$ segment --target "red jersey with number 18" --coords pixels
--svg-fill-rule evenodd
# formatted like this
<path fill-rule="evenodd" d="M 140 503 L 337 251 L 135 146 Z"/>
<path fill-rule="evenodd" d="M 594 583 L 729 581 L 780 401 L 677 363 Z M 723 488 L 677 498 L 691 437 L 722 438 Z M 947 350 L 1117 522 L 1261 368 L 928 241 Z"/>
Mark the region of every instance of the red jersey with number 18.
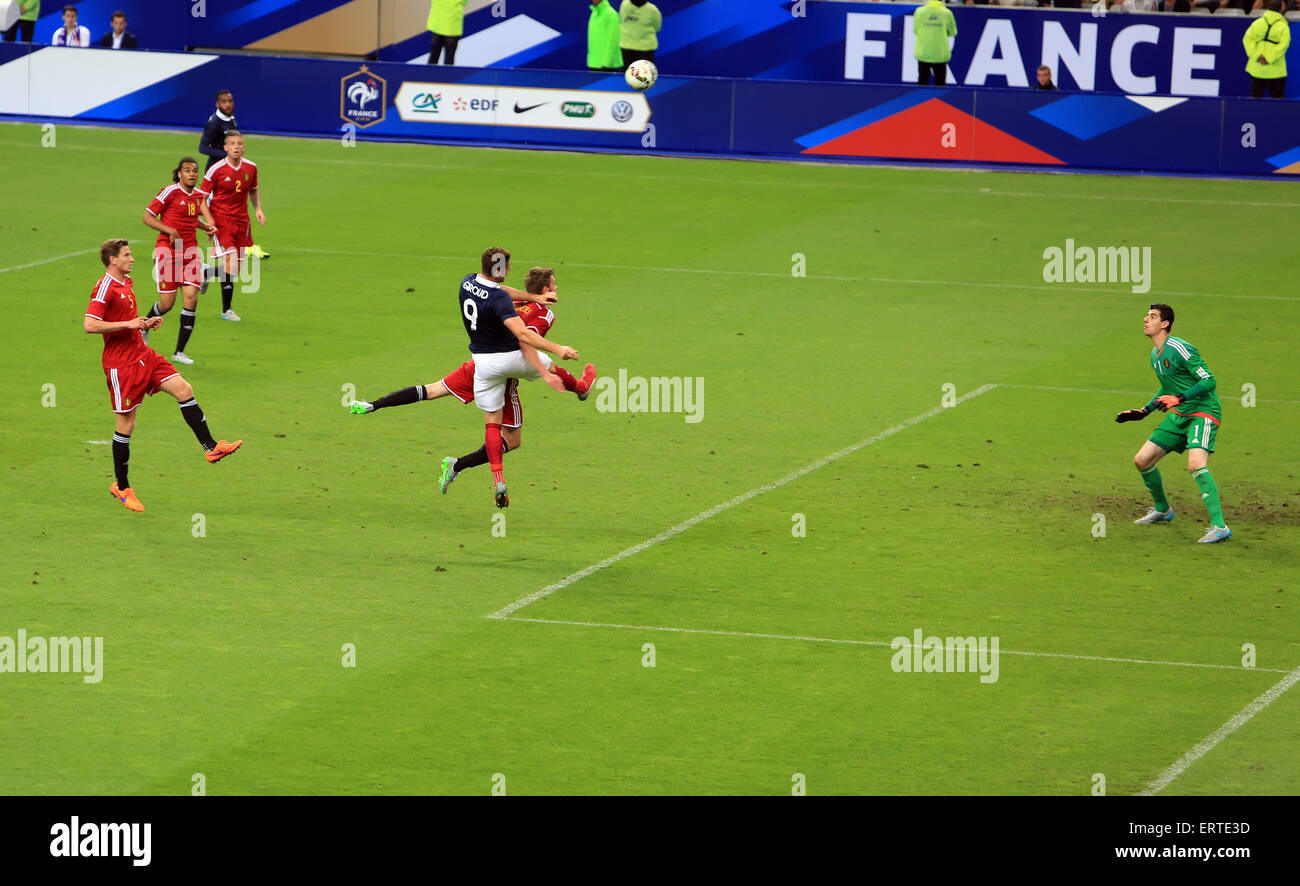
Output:
<path fill-rule="evenodd" d="M 249 191 L 258 187 L 257 166 L 251 161 L 244 157 L 237 168 L 227 159 L 223 158 L 210 168 L 196 188 L 195 194 L 210 195 L 210 205 L 213 216 L 234 221 L 248 221 L 247 206 Z"/>
<path fill-rule="evenodd" d="M 198 209 L 200 201 L 205 198 L 197 191 L 186 191 L 180 184 L 172 184 L 163 188 L 147 207 L 147 211 L 178 232 L 185 245 L 197 245 L 196 229 L 198 220 Z M 171 245 L 166 235 L 159 232 L 156 245 L 161 246 Z"/>
<path fill-rule="evenodd" d="M 110 322 L 119 322 L 138 318 L 139 314 L 129 274 L 120 282 L 106 272 L 97 282 L 91 292 L 92 296 L 86 311 L 86 316 Z M 126 366 L 139 360 L 148 348 L 139 329 L 119 329 L 103 334 L 104 344 L 102 363 L 105 368 Z"/>

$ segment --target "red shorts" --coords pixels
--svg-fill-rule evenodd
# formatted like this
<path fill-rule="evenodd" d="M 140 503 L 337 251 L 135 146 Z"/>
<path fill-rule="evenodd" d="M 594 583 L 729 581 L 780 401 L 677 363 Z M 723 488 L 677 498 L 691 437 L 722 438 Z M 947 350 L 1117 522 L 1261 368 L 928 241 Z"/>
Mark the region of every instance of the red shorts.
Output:
<path fill-rule="evenodd" d="M 196 239 L 183 241 L 181 255 L 177 255 L 173 244 L 165 240 L 160 241 L 154 248 L 154 269 L 153 274 L 159 293 L 174 293 L 181 285 L 202 286 L 203 256 Z"/>
<path fill-rule="evenodd" d="M 152 349 L 146 349 L 136 361 L 123 366 L 103 367 L 114 413 L 130 413 L 141 403 L 146 395 L 152 395 L 158 392 L 162 383 L 179 373 L 167 359 Z"/>
<path fill-rule="evenodd" d="M 232 252 L 236 252 L 241 261 L 243 257 L 243 250 L 253 245 L 254 241 L 251 236 L 251 224 L 247 215 L 240 219 L 234 219 L 214 215 L 213 220 L 217 229 L 216 233 L 213 238 L 214 253 L 219 256 Z"/>
<path fill-rule="evenodd" d="M 474 401 L 474 362 L 471 360 L 464 363 L 441 380 L 452 396 L 464 404 Z M 507 381 L 502 423 L 504 427 L 517 428 L 522 426 L 522 408 L 518 393 L 518 380 L 512 378 Z"/>

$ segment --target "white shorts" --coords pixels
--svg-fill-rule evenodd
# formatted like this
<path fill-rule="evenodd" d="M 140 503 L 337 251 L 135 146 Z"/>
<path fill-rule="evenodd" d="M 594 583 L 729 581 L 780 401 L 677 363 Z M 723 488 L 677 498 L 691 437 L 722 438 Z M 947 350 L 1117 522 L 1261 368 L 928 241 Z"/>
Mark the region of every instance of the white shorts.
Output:
<path fill-rule="evenodd" d="M 539 377 L 539 373 L 527 360 L 520 350 L 502 353 L 474 354 L 475 373 L 474 380 L 474 399 L 480 410 L 489 413 L 504 409 L 507 381 L 512 378 L 527 380 L 533 380 Z M 547 354 L 538 352 L 548 369 L 553 363 Z"/>

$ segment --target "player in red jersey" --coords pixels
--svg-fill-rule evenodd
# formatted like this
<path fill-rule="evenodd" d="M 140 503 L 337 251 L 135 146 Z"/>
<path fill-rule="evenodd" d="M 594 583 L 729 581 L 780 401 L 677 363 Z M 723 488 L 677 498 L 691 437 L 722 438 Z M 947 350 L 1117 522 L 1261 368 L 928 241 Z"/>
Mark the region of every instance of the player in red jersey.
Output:
<path fill-rule="evenodd" d="M 243 440 L 232 442 L 214 440 L 209 432 L 202 409 L 197 405 L 192 388 L 166 359 L 145 344 L 142 333 L 161 327 L 163 317 L 140 317 L 129 273 L 135 261 L 125 239 L 110 239 L 101 245 L 100 255 L 107 272 L 96 282 L 84 319 L 84 331 L 89 334 L 102 334 L 104 338 L 102 361 L 116 423 L 112 446 L 116 480 L 110 487 L 110 493 L 132 511 L 145 510 L 128 482 L 129 445 L 135 422 L 135 411 L 145 396 L 161 390 L 175 397 L 180 404 L 181 414 L 204 449 L 208 461 L 216 463 L 242 446 Z"/>
<path fill-rule="evenodd" d="M 242 319 L 232 309 L 234 281 L 238 274 L 247 248 L 253 245 L 247 205 L 251 198 L 259 225 L 266 222 L 260 199 L 256 164 L 245 158 L 243 137 L 239 131 L 232 129 L 226 132 L 224 144 L 227 156 L 213 164 L 206 172 L 197 192 L 207 196 L 217 230 L 213 238 L 213 247 L 222 264 L 219 274 L 222 296 L 222 318 L 233 322 Z"/>
<path fill-rule="evenodd" d="M 355 414 L 366 414 L 382 408 L 438 399 L 451 395 L 465 405 L 474 401 L 474 360 L 465 362 L 439 381 L 430 384 L 401 389 L 371 402 L 353 400 L 349 409 Z M 554 312 L 546 305 L 555 303 L 558 299 L 556 280 L 552 269 L 535 267 L 527 273 L 524 293 L 505 287 L 516 304 L 516 308 L 526 327 L 544 337 L 554 324 Z M 504 452 L 518 449 L 521 445 L 523 414 L 518 392 L 518 379 L 510 379 L 507 384 L 501 434 Z M 439 485 L 443 494 L 460 471 L 487 463 L 488 456 L 485 444 L 475 451 L 459 458 L 444 457 Z M 587 364 L 580 380 L 556 363 L 549 368 L 560 378 L 565 390 L 576 393 L 580 400 L 586 400 L 597 374 L 594 365 Z"/>
<path fill-rule="evenodd" d="M 216 233 L 203 196 L 194 190 L 199 176 L 197 160 L 184 156 L 173 171 L 173 184 L 164 187 L 149 204 L 142 219 L 145 225 L 159 232 L 154 251 L 154 277 L 159 297 L 146 316 L 159 318 L 173 308 L 178 288 L 182 297 L 182 309 L 176 349 L 171 361 L 188 365 L 195 362 L 184 352 L 196 321 L 197 298 L 203 281 L 203 257 L 197 241 L 196 228 L 201 225 L 208 234 Z"/>

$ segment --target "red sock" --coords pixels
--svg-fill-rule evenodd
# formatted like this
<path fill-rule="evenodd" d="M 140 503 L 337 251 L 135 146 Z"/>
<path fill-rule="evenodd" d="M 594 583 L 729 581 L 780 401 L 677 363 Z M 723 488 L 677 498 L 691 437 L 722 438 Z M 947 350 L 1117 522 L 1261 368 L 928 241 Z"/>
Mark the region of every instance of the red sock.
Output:
<path fill-rule="evenodd" d="M 561 380 L 566 390 L 572 392 L 577 391 L 578 387 L 578 381 L 572 374 L 562 367 L 558 365 L 554 365 L 550 368 Z"/>
<path fill-rule="evenodd" d="M 495 482 L 503 482 L 503 478 L 501 424 L 488 422 L 485 426 L 485 444 L 490 468 Z"/>

